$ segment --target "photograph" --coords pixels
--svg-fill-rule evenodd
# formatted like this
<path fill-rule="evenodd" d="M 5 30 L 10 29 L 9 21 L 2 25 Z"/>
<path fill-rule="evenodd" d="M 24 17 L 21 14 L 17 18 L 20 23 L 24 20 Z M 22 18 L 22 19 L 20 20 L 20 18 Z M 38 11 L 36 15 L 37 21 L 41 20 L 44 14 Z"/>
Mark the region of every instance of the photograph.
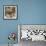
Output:
<path fill-rule="evenodd" d="M 3 8 L 4 12 L 3 10 L 4 13 L 4 17 L 3 15 L 4 19 L 17 19 L 17 6 L 15 5 L 4 5 L 4 10 Z"/>
<path fill-rule="evenodd" d="M 18 27 L 18 32 L 19 36 L 18 34 L 20 45 L 21 46 L 33 46 L 31 45 L 36 46 L 38 46 L 36 45 L 41 46 L 45 43 L 45 46 L 46 46 L 46 25 L 41 25 L 37 24 L 39 25 L 35 24 L 19 24 Z"/>
<path fill-rule="evenodd" d="M 26 25 L 23 24 L 21 25 L 19 25 L 20 31 L 19 29 L 20 33 L 20 40 L 25 40 L 38 41 L 46 41 L 46 25 L 32 25 L 28 24 L 30 25 L 24 24 Z"/>

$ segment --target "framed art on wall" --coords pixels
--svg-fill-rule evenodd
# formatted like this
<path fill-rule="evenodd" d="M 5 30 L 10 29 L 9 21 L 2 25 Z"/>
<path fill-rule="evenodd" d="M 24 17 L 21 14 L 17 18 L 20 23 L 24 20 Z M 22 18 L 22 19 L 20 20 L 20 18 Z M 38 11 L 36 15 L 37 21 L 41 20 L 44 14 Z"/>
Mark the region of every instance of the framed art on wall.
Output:
<path fill-rule="evenodd" d="M 20 32 L 20 37 L 19 38 L 21 42 L 21 40 L 31 40 L 31 41 L 46 41 L 46 25 L 31 25 L 31 24 L 20 24 L 18 28 Z M 20 29 L 19 29 L 20 28 Z"/>
<path fill-rule="evenodd" d="M 3 18 L 6 19 L 17 19 L 17 6 L 15 5 L 4 5 L 3 10 L 4 10 L 3 13 L 4 14 Z"/>

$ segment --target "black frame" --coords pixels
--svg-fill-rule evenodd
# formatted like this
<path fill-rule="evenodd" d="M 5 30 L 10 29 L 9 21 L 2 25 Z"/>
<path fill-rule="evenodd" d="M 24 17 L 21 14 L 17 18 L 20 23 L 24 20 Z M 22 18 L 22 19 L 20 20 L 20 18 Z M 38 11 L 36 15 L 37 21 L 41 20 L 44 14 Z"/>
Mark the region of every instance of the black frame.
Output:
<path fill-rule="evenodd" d="M 18 5 L 3 5 L 3 20 L 17 20 L 18 18 Z M 5 15 L 4 11 L 4 7 L 7 6 L 16 6 L 17 10 L 16 8 L 17 12 L 16 19 L 5 19 L 4 16 L 5 16 L 4 13 Z"/>

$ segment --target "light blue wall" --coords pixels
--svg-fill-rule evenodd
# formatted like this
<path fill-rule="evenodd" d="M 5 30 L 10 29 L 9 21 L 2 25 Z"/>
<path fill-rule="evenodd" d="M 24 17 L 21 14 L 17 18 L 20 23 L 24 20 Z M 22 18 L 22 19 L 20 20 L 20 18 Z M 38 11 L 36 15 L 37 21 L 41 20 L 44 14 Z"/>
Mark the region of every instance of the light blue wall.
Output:
<path fill-rule="evenodd" d="M 18 1 L 16 0 L 0 0 L 0 44 L 3 44 L 8 43 L 8 34 L 11 32 L 16 32 L 16 36 L 18 34 L 17 25 L 19 22 L 19 17 L 18 20 L 3 20 L 3 5 L 10 5 L 8 4 L 13 5 L 17 5 L 18 3 Z M 15 42 L 17 43 L 18 41 L 17 42 L 18 37 Z"/>
<path fill-rule="evenodd" d="M 20 22 L 26 24 L 46 24 L 46 0 L 21 0 L 21 11 Z"/>
<path fill-rule="evenodd" d="M 17 29 L 17 25 L 20 24 L 46 24 L 46 0 L 0 0 L 0 43 L 8 43 L 8 41 L 7 37 L 10 31 L 11 32 L 16 32 L 17 35 L 18 30 Z M 11 4 L 18 5 L 18 20 L 3 20 L 3 5 L 8 5 Z M 17 43 L 17 40 L 16 41 Z"/>

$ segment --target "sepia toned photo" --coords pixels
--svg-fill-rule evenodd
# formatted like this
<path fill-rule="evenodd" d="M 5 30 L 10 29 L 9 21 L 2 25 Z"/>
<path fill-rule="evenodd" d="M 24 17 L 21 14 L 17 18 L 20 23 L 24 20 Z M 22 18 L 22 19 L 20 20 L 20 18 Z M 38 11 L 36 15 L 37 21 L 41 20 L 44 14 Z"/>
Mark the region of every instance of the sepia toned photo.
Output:
<path fill-rule="evenodd" d="M 4 19 L 17 19 L 17 6 L 15 5 L 8 5 L 4 6 Z"/>

